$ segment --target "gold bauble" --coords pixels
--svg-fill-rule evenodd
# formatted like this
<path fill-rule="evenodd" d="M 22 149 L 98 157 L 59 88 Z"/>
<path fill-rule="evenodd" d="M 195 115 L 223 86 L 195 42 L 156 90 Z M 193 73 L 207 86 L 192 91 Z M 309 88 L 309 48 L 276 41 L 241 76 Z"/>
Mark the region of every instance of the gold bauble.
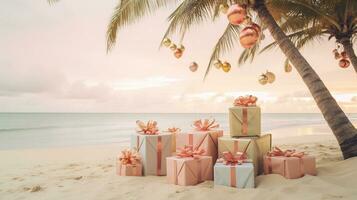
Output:
<path fill-rule="evenodd" d="M 176 44 L 172 43 L 169 48 L 171 49 L 169 50 L 175 51 L 177 48 Z"/>
<path fill-rule="evenodd" d="M 292 67 L 290 63 L 289 63 L 286 65 L 285 66 L 284 70 L 285 68 L 285 72 L 287 72 L 287 73 L 292 71 Z"/>
<path fill-rule="evenodd" d="M 221 13 L 226 14 L 227 14 L 229 7 L 230 6 L 226 3 L 222 3 L 224 4 L 220 4 L 219 9 Z"/>
<path fill-rule="evenodd" d="M 222 65 L 222 70 L 225 72 L 229 72 L 231 68 L 231 67 L 230 63 L 226 62 L 225 61 Z"/>
<path fill-rule="evenodd" d="M 217 60 L 214 62 L 214 66 L 218 69 L 222 68 L 222 64 L 223 65 L 221 61 L 220 60 Z"/>
<path fill-rule="evenodd" d="M 262 74 L 259 79 L 260 80 L 258 80 L 261 85 L 266 85 L 268 82 L 268 77 L 264 74 Z"/>
<path fill-rule="evenodd" d="M 169 38 L 165 38 L 162 43 L 165 47 L 169 47 L 171 44 L 171 40 Z"/>
<path fill-rule="evenodd" d="M 193 72 L 197 71 L 198 67 L 198 64 L 196 62 L 192 62 L 189 67 L 189 69 Z"/>
<path fill-rule="evenodd" d="M 269 77 L 268 78 L 267 82 L 268 80 L 268 83 L 273 83 L 274 82 L 276 78 L 275 79 L 275 74 L 271 72 L 267 71 L 265 74 L 265 76 Z"/>

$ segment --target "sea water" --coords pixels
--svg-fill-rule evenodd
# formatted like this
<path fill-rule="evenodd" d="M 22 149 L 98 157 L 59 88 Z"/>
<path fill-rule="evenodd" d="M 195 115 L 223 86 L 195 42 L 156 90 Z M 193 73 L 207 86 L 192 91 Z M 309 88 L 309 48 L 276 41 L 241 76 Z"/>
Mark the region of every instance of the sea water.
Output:
<path fill-rule="evenodd" d="M 85 145 L 89 145 L 115 143 L 128 143 L 130 134 L 134 132 L 136 127 L 136 120 L 146 121 L 151 119 L 158 121 L 158 125 L 161 130 L 165 130 L 169 127 L 175 126 L 185 130 L 189 130 L 193 120 L 203 118 L 215 118 L 223 130 L 228 131 L 228 113 L 193 114 L 180 114 L 176 113 L 166 114 L 158 114 L 154 113 L 148 114 L 133 113 L 129 114 L 117 113 L 0 113 L 0 149 L 14 149 L 37 148 L 59 147 Z M 292 126 L 310 125 L 319 124 L 326 124 L 321 114 L 277 114 L 262 114 L 262 131 L 267 132 L 276 129 Z M 352 121 L 357 121 L 357 114 L 347 114 Z M 329 132 L 327 125 L 326 131 Z"/>

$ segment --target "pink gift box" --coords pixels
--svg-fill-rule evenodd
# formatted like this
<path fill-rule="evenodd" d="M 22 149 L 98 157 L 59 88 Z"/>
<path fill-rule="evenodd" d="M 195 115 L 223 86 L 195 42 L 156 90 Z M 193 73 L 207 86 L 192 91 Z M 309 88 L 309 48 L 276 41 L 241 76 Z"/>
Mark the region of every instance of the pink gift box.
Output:
<path fill-rule="evenodd" d="M 302 156 L 301 158 L 297 157 L 275 156 L 265 156 L 264 159 L 264 173 L 267 174 L 279 174 L 289 179 L 293 179 L 302 177 L 306 174 L 313 175 L 315 176 L 317 173 L 316 168 L 315 157 L 307 155 Z"/>
<path fill-rule="evenodd" d="M 140 164 L 133 165 L 131 164 L 123 165 L 123 164 L 119 162 L 116 167 L 117 175 L 122 176 L 142 176 L 142 165 Z"/>
<path fill-rule="evenodd" d="M 166 158 L 167 166 L 167 179 L 169 183 L 179 185 L 185 186 L 190 185 L 195 185 L 204 181 L 213 179 L 212 162 L 212 158 L 209 156 L 200 156 L 199 158 L 195 158 L 189 157 L 181 158 L 175 156 Z"/>
<path fill-rule="evenodd" d="M 223 130 L 211 130 L 209 131 L 193 131 L 184 133 L 180 133 L 176 134 L 176 148 L 184 148 L 186 144 L 187 145 L 192 145 L 194 149 L 202 149 L 206 152 L 203 155 L 212 157 L 212 165 L 216 162 L 218 154 L 218 138 L 222 136 L 223 136 Z"/>

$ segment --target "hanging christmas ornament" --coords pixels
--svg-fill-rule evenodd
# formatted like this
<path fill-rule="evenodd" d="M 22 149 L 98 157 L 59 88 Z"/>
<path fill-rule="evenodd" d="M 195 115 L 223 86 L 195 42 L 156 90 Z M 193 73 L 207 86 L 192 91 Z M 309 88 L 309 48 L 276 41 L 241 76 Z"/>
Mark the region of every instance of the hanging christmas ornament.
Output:
<path fill-rule="evenodd" d="M 245 8 L 244 7 L 237 4 L 234 4 L 230 6 L 227 12 L 227 16 L 229 21 L 232 25 L 239 25 L 245 20 L 247 13 Z"/>
<path fill-rule="evenodd" d="M 181 51 L 184 52 L 185 51 L 185 47 L 181 44 L 179 45 L 178 45 L 177 49 L 183 50 Z"/>
<path fill-rule="evenodd" d="M 268 81 L 267 79 L 268 83 L 273 83 L 274 82 L 276 78 L 274 73 L 267 71 L 265 74 L 266 77 L 268 77 Z"/>
<path fill-rule="evenodd" d="M 260 32 L 258 32 L 258 28 L 254 26 L 246 26 L 240 33 L 240 43 L 243 47 L 244 48 L 250 48 L 254 46 L 258 40 L 260 35 Z"/>
<path fill-rule="evenodd" d="M 341 52 L 341 57 L 345 59 L 348 58 L 347 53 L 344 51 Z"/>
<path fill-rule="evenodd" d="M 339 66 L 342 68 L 348 68 L 350 64 L 350 61 L 344 58 L 342 58 L 339 62 Z"/>
<path fill-rule="evenodd" d="M 220 4 L 219 9 L 221 13 L 226 14 L 227 14 L 229 7 L 230 6 L 226 3 L 222 3 L 224 4 Z"/>
<path fill-rule="evenodd" d="M 256 30 L 258 34 L 259 37 L 261 34 L 261 27 L 259 25 L 255 23 L 251 23 L 251 25 L 250 26 Z"/>
<path fill-rule="evenodd" d="M 176 44 L 172 43 L 169 48 L 171 49 L 169 50 L 175 51 L 177 48 Z"/>
<path fill-rule="evenodd" d="M 341 58 L 341 55 L 336 48 L 335 50 L 334 48 L 333 53 L 336 60 Z"/>
<path fill-rule="evenodd" d="M 182 57 L 183 53 L 181 49 L 176 49 L 174 52 L 174 56 L 178 59 Z"/>
<path fill-rule="evenodd" d="M 287 64 L 287 66 L 286 64 L 284 69 L 285 71 L 286 72 L 288 73 L 292 71 L 292 67 L 290 63 Z"/>
<path fill-rule="evenodd" d="M 189 69 L 193 72 L 197 71 L 198 67 L 198 64 L 196 62 L 192 62 L 189 67 Z"/>
<path fill-rule="evenodd" d="M 166 47 L 169 47 L 171 44 L 171 40 L 169 38 L 165 38 L 162 43 L 164 43 L 162 44 Z"/>
<path fill-rule="evenodd" d="M 231 68 L 231 67 L 230 63 L 226 62 L 225 61 L 222 65 L 222 70 L 225 72 L 229 72 Z"/>
<path fill-rule="evenodd" d="M 259 80 L 258 80 L 261 85 L 266 85 L 268 82 L 268 77 L 264 74 L 262 74 L 259 78 Z"/>
<path fill-rule="evenodd" d="M 214 63 L 214 66 L 218 69 L 222 68 L 223 65 L 221 61 L 220 60 L 216 60 Z"/>

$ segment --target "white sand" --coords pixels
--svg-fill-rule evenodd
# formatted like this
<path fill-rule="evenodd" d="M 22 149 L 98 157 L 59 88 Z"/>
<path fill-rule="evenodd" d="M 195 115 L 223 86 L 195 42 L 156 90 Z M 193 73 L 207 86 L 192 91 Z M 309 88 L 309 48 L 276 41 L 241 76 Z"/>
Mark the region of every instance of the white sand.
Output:
<path fill-rule="evenodd" d="M 94 146 L 70 148 L 23 150 L 0 151 L 0 199 L 8 200 L 15 199 L 66 199 L 121 199 L 125 200 L 138 199 L 206 199 L 262 199 L 266 200 L 273 199 L 357 199 L 357 158 L 343 160 L 337 144 L 331 135 L 301 134 L 305 136 L 298 136 L 286 138 L 278 137 L 279 133 L 296 131 L 299 127 L 292 127 L 273 131 L 277 136 L 272 142 L 284 148 L 294 148 L 308 152 L 317 157 L 318 169 L 318 176 L 306 176 L 299 179 L 289 180 L 277 175 L 260 176 L 256 179 L 258 188 L 240 190 L 233 188 L 221 186 L 214 186 L 211 181 L 194 186 L 186 187 L 171 185 L 167 184 L 165 177 L 120 177 L 115 175 L 115 167 L 114 158 L 123 147 L 118 145 Z"/>

